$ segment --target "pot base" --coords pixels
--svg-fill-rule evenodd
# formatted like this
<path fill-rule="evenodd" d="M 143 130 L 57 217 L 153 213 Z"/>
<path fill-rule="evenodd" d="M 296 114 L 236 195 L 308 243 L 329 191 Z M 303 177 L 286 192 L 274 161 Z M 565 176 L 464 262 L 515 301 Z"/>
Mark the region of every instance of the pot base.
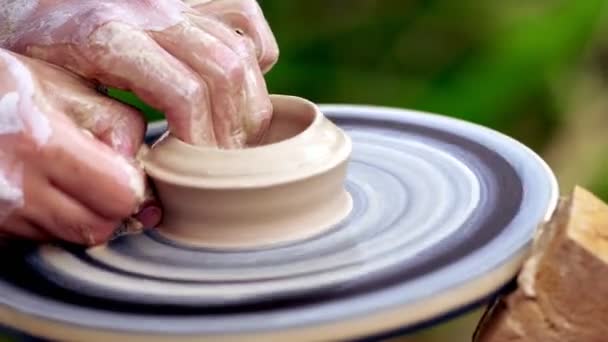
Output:
<path fill-rule="evenodd" d="M 291 216 L 283 220 L 265 220 L 231 227 L 200 224 L 196 229 L 197 234 L 193 237 L 184 232 L 161 225 L 157 230 L 158 234 L 172 242 L 186 247 L 231 250 L 236 249 L 240 250 L 274 248 L 299 241 L 314 238 L 329 231 L 347 217 L 352 208 L 352 198 L 348 192 L 343 191 L 340 195 L 334 197 L 331 201 L 323 203 L 321 207 L 314 211 L 300 213 L 299 215 Z"/>

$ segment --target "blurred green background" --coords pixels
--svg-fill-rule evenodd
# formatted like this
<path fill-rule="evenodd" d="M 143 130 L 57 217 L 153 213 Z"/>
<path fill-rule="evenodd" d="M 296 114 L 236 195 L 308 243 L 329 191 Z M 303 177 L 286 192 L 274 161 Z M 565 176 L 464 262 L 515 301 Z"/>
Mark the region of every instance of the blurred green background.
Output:
<path fill-rule="evenodd" d="M 393 106 L 430 111 L 479 123 L 509 134 L 534 149 L 546 159 L 558 175 L 563 192 L 568 192 L 575 183 L 586 186 L 608 201 L 608 2 L 603 0 L 522 0 L 486 1 L 478 0 L 259 0 L 279 43 L 281 54 L 279 62 L 267 76 L 269 89 L 273 92 L 299 95 L 320 103 L 354 103 Z"/>
<path fill-rule="evenodd" d="M 603 0 L 506 0 L 500 1 L 458 0 L 259 0 L 278 40 L 281 51 L 280 61 L 266 78 L 271 92 L 299 95 L 320 103 L 353 103 L 392 106 L 430 111 L 482 124 L 508 134 L 528 145 L 544 157 L 558 175 L 563 194 L 569 192 L 575 183 L 585 186 L 608 201 L 608 2 Z M 440 326 L 398 341 L 450 342 L 469 341 L 481 312 L 476 311 Z"/>

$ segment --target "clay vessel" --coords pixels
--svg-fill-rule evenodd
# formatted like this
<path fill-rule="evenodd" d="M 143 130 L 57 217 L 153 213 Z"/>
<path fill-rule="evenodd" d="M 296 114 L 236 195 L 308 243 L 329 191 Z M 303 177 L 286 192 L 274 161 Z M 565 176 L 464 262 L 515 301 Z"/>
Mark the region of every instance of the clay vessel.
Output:
<path fill-rule="evenodd" d="M 343 186 L 352 146 L 349 137 L 325 117 L 313 103 L 297 97 L 272 95 L 274 112 L 272 122 L 262 144 L 258 146 L 236 150 L 227 150 L 189 145 L 169 134 L 161 137 L 144 159 L 145 170 L 153 181 L 164 210 L 164 218 L 157 232 L 179 243 L 214 248 L 255 248 L 286 243 L 315 236 L 333 227 L 348 214 L 352 206 L 352 200 Z"/>

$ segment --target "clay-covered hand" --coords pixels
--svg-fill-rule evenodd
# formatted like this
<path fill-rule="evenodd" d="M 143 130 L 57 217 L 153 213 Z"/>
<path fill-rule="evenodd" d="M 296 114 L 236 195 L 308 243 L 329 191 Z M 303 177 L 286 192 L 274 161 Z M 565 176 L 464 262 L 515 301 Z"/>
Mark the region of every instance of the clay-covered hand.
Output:
<path fill-rule="evenodd" d="M 38 58 L 69 69 L 82 76 L 107 86 L 130 90 L 137 94 L 142 100 L 164 112 L 174 135 L 189 143 L 234 148 L 259 142 L 270 121 L 272 108 L 256 52 L 256 45 L 260 49 L 260 41 L 243 34 L 236 29 L 247 31 L 257 25 L 244 25 L 236 28 L 214 14 L 195 10 L 180 0 L 37 0 L 0 0 L 0 44 L 14 51 Z M 268 60 L 277 54 L 265 52 L 264 65 L 268 68 Z"/>
<path fill-rule="evenodd" d="M 91 84 L 57 67 L 0 49 L 0 234 L 32 239 L 60 239 L 79 244 L 95 244 L 105 241 L 114 231 L 124 218 L 132 215 L 142 200 L 144 193 L 144 173 L 131 162 L 143 139 L 145 124 L 137 111 L 98 94 Z"/>
<path fill-rule="evenodd" d="M 261 9 L 256 0 L 186 0 L 184 1 L 200 13 L 213 16 L 227 25 L 237 30 L 249 38 L 254 42 L 256 50 L 256 54 L 260 67 L 263 72 L 268 72 L 278 60 L 279 54 L 279 49 L 276 40 L 266 19 Z"/>

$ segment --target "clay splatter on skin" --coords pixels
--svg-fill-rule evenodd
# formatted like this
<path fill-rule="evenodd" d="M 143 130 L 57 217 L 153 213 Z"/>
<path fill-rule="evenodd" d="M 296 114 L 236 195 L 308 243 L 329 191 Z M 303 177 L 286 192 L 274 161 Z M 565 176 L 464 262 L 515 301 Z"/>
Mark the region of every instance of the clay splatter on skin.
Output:
<path fill-rule="evenodd" d="M 23 192 L 21 189 L 21 172 L 14 172 L 16 168 L 20 169 L 21 163 L 11 162 L 8 155 L 0 149 L 0 223 L 7 218 L 11 211 L 19 207 L 23 206 Z M 23 124 L 16 115 L 12 115 L 18 111 L 19 94 L 16 92 L 10 92 L 0 97 L 0 135 L 16 134 L 23 130 Z"/>
<path fill-rule="evenodd" d="M 21 165 L 14 163 L 10 169 L 6 159 L 8 157 L 3 155 L 2 151 L 0 151 L 0 162 L 0 223 L 6 220 L 12 211 L 23 206 L 24 202 L 24 195 L 22 189 L 22 174 Z"/>
<path fill-rule="evenodd" d="M 15 115 L 10 115 L 13 113 L 17 113 L 18 108 L 19 96 L 18 92 L 9 92 L 0 98 L 0 119 L 0 134 L 15 134 L 23 130 L 23 126 L 21 120 Z"/>
<path fill-rule="evenodd" d="M 34 96 L 34 82 L 31 74 L 27 68 L 12 55 L 8 53 L 0 51 L 0 67 L 4 70 L 6 75 L 4 77 L 0 76 L 3 80 L 3 84 L 12 85 L 12 90 L 8 94 L 4 94 L 3 98 L 8 95 L 10 99 L 14 102 L 12 106 L 8 107 L 4 107 L 0 114 L 3 117 L 2 122 L 16 124 L 20 122 L 21 129 L 18 131 L 29 131 L 39 145 L 45 144 L 48 140 L 51 134 L 51 129 L 48 120 L 40 111 L 37 105 L 33 104 Z M 3 133 L 3 128 L 0 126 L 0 133 Z M 3 89 L 0 88 L 0 95 Z M 9 128 L 14 129 L 15 127 Z"/>
<path fill-rule="evenodd" d="M 39 1 L 35 0 L 25 1 L 14 0 L 4 1 L 4 2 L 0 8 L 0 18 L 4 19 L 0 21 L 0 45 L 4 45 L 15 34 L 16 28 L 21 22 L 25 18 L 33 12 L 39 6 Z"/>
<path fill-rule="evenodd" d="M 31 74 L 16 58 L 9 53 L 0 51 L 0 139 L 7 139 L 7 136 L 13 136 L 27 131 L 39 146 L 45 145 L 51 134 L 51 130 L 48 120 L 40 112 L 37 106 L 33 104 L 34 86 Z M 22 188 L 22 163 L 12 156 L 12 151 L 15 147 L 8 141 L 4 141 L 0 146 L 0 223 L 5 220 L 13 210 L 24 205 L 24 196 Z"/>

